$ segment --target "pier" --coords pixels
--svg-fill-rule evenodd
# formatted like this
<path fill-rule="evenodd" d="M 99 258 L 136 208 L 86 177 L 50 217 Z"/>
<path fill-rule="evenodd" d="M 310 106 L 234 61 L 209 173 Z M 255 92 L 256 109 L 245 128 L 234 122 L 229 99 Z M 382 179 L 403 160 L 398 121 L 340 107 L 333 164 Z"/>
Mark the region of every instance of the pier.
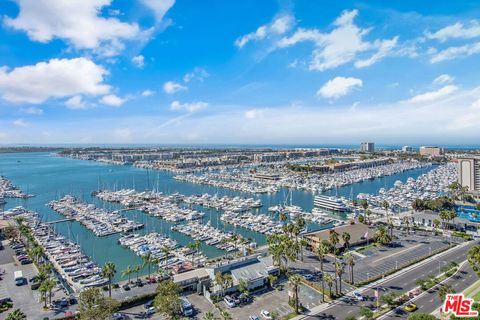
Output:
<path fill-rule="evenodd" d="M 54 224 L 65 222 L 73 221 L 76 219 L 72 218 L 64 218 L 66 219 L 62 219 L 53 221 L 46 222 L 45 224 L 49 225 Z"/>

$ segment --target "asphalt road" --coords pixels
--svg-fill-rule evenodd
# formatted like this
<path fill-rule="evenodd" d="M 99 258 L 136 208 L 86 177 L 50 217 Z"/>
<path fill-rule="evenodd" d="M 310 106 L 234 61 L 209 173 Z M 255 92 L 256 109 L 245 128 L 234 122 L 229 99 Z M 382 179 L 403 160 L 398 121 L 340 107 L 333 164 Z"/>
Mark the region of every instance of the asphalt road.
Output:
<path fill-rule="evenodd" d="M 439 274 L 441 266 L 451 261 L 460 262 L 466 260 L 468 249 L 479 242 L 472 243 L 465 246 L 459 246 L 446 253 L 442 256 L 421 264 L 399 275 L 386 280 L 377 285 L 381 288 L 380 294 L 384 295 L 391 292 L 403 293 L 413 289 L 416 287 L 415 281 L 420 278 L 424 278 L 430 274 Z M 330 306 L 314 315 L 305 316 L 301 319 L 315 320 L 313 319 L 345 319 L 352 316 L 357 317 L 361 307 L 369 307 L 373 309 L 375 306 L 375 291 L 373 287 L 369 287 L 360 293 L 366 298 L 364 301 L 357 301 L 351 297 L 347 296 L 334 302 Z M 464 282 L 467 287 L 471 281 L 459 281 Z M 432 300 L 432 307 L 435 303 Z M 427 305 L 424 305 L 425 309 L 427 309 Z"/>
<path fill-rule="evenodd" d="M 474 282 L 479 278 L 467 262 L 460 269 L 458 273 L 444 282 L 444 283 L 452 286 L 457 293 L 461 292 L 469 287 Z M 431 289 L 411 301 L 416 304 L 419 309 L 414 312 L 431 313 L 439 308 L 443 303 L 440 299 L 438 292 L 439 285 Z M 410 314 L 403 311 L 401 307 L 399 307 L 380 319 L 407 319 Z"/>

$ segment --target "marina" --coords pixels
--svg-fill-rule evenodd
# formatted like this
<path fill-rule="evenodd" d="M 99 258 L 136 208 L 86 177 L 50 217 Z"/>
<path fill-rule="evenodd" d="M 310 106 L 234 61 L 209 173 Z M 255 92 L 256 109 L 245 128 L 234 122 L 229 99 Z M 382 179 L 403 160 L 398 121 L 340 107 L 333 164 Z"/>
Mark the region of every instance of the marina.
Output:
<path fill-rule="evenodd" d="M 327 213 L 322 210 L 316 210 L 313 205 L 315 193 L 299 189 L 282 189 L 274 194 L 263 193 L 253 196 L 249 193 L 205 185 L 194 184 L 174 179 L 172 173 L 159 171 L 152 173 L 147 170 L 130 166 L 121 166 L 60 157 L 46 153 L 18 154 L 0 155 L 0 164 L 9 177 L 16 185 L 37 195 L 36 197 L 24 199 L 13 199 L 6 204 L 5 209 L 9 209 L 19 205 L 38 212 L 43 222 L 59 222 L 51 225 L 55 232 L 80 245 L 83 252 L 100 266 L 112 259 L 118 270 L 124 270 L 130 265 L 142 265 L 142 258 L 131 250 L 118 244 L 118 240 L 122 235 L 118 233 L 107 236 L 97 237 L 77 220 L 62 221 L 65 217 L 45 205 L 51 201 L 59 199 L 59 192 L 67 192 L 81 201 L 110 212 L 115 212 L 134 222 L 144 224 L 144 229 L 135 231 L 139 234 L 157 233 L 177 241 L 179 246 L 186 247 L 194 239 L 184 234 L 170 229 L 189 220 L 175 222 L 142 211 L 142 205 L 150 205 L 150 202 L 173 207 L 186 209 L 203 213 L 202 218 L 193 220 L 205 225 L 209 224 L 224 233 L 235 233 L 261 246 L 265 244 L 267 235 L 276 232 L 281 232 L 281 222 L 278 214 L 268 210 L 273 207 L 289 207 L 291 214 L 287 213 L 290 218 L 301 212 L 305 218 L 307 230 L 315 230 L 327 227 L 342 221 L 347 217 L 343 214 Z M 353 199 L 361 192 L 375 194 L 383 187 L 392 187 L 397 179 L 406 182 L 409 177 L 415 178 L 432 169 L 431 167 L 422 167 L 333 189 L 324 193 Z M 229 253 L 203 241 L 200 249 L 207 258 L 211 259 Z M 110 192 L 108 198 L 101 199 L 94 193 L 98 190 L 117 190 L 117 194 Z M 120 202 L 124 196 L 119 190 L 129 190 L 128 202 Z M 247 211 L 233 212 L 234 208 L 239 207 L 242 203 L 248 207 Z M 118 272 L 115 276 L 115 282 L 123 279 Z M 147 266 L 138 273 L 147 274 Z M 49 179 L 53 174 L 56 179 Z"/>
<path fill-rule="evenodd" d="M 73 218 L 90 230 L 97 236 L 107 236 L 112 234 L 131 231 L 143 228 L 144 225 L 127 219 L 118 213 L 116 212 L 111 212 L 95 207 L 95 205 L 81 202 L 77 198 L 70 195 L 68 195 L 59 200 L 49 201 L 48 206 L 57 212 L 69 218 Z"/>
<path fill-rule="evenodd" d="M 48 224 L 41 222 L 39 215 L 35 212 L 27 210 L 22 207 L 17 207 L 3 213 L 1 217 L 8 219 L 12 219 L 20 217 L 24 218 L 27 225 L 32 231 L 34 237 L 40 246 L 44 248 L 44 253 L 55 269 L 74 291 L 78 292 L 86 288 L 91 287 L 102 286 L 108 283 L 108 279 L 103 278 L 101 268 L 87 256 L 83 253 L 80 246 L 76 243 L 56 233 Z"/>
<path fill-rule="evenodd" d="M 25 193 L 14 185 L 6 177 L 2 176 L 0 176 L 0 205 L 2 205 L 6 203 L 5 197 L 6 198 L 17 198 L 24 199 L 28 198 L 33 197 L 33 195 L 26 193 Z"/>
<path fill-rule="evenodd" d="M 176 175 L 174 178 L 178 180 L 199 184 L 210 185 L 216 187 L 228 188 L 234 190 L 251 193 L 266 193 L 270 194 L 275 193 L 284 188 L 297 189 L 314 192 L 322 192 L 349 185 L 386 176 L 391 176 L 406 171 L 423 168 L 430 167 L 432 163 L 412 162 L 393 162 L 385 160 L 385 164 L 350 170 L 331 173 L 326 172 L 322 174 L 312 173 L 307 176 L 298 172 L 287 170 L 283 167 L 275 168 L 267 167 L 257 168 L 254 174 L 248 169 L 223 170 L 219 172 L 211 172 L 199 174 L 194 174 Z M 274 179 L 265 179 L 265 177 L 279 177 Z"/>

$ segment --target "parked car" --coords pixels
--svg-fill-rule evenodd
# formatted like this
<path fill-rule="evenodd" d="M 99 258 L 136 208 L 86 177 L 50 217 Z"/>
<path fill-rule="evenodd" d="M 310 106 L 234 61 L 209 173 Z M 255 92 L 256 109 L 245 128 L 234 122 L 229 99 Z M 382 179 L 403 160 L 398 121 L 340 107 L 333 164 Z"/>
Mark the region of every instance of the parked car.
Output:
<path fill-rule="evenodd" d="M 128 284 L 124 284 L 122 287 L 125 291 L 129 291 L 130 290 L 130 286 Z"/>
<path fill-rule="evenodd" d="M 270 312 L 266 310 L 262 310 L 261 313 L 263 317 L 264 318 L 268 320 L 272 320 L 273 318 L 270 313 Z"/>
<path fill-rule="evenodd" d="M 227 295 L 224 297 L 224 301 L 228 307 L 232 308 L 236 306 L 236 304 L 233 298 Z"/>
<path fill-rule="evenodd" d="M 155 307 L 151 307 L 149 308 L 145 311 L 145 312 L 148 317 L 152 316 L 156 311 Z"/>
<path fill-rule="evenodd" d="M 32 262 L 33 261 L 29 259 L 25 259 L 20 261 L 22 265 L 31 264 Z"/>
<path fill-rule="evenodd" d="M 249 320 L 259 320 L 259 318 L 255 315 L 250 315 L 249 318 Z"/>

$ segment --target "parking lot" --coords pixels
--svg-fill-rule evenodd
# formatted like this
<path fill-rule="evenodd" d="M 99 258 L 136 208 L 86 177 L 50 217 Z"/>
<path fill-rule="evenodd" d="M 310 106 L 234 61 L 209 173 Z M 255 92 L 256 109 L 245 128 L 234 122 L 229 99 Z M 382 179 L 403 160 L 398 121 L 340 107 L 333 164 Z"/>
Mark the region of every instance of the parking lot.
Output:
<path fill-rule="evenodd" d="M 410 232 L 408 235 L 406 231 L 394 230 L 395 241 L 391 245 L 370 248 L 369 250 L 357 252 L 352 252 L 355 260 L 354 273 L 354 282 L 359 283 L 373 278 L 378 277 L 402 268 L 423 257 L 434 254 L 439 251 L 448 247 L 449 244 L 444 237 L 427 232 Z M 312 282 L 320 284 L 321 280 L 320 263 L 315 253 L 307 250 L 304 250 L 304 261 L 297 261 L 290 264 L 291 269 L 299 273 L 304 274 L 313 275 Z M 334 264 L 334 258 L 331 256 L 327 256 L 324 261 L 324 271 L 333 275 L 335 271 Z M 342 288 L 342 292 L 345 293 L 355 289 L 343 281 Z M 346 265 L 343 280 L 349 280 L 349 269 Z"/>
<path fill-rule="evenodd" d="M 4 270 L 5 273 L 0 281 L 0 297 L 10 297 L 13 302 L 13 309 L 0 314 L 0 319 L 5 319 L 9 312 L 19 307 L 26 314 L 28 319 L 42 319 L 45 317 L 51 317 L 63 314 L 65 310 L 54 310 L 44 311 L 39 292 L 38 290 L 31 290 L 30 285 L 26 282 L 39 273 L 33 264 L 22 265 L 17 263 L 13 257 L 15 254 L 13 250 L 7 245 L 5 245 L 5 249 L 0 252 L 0 269 Z M 14 271 L 22 271 L 23 276 L 26 280 L 25 284 L 21 286 L 16 286 L 14 280 Z M 52 293 L 52 300 L 58 299 L 66 296 L 63 291 L 54 289 Z"/>

